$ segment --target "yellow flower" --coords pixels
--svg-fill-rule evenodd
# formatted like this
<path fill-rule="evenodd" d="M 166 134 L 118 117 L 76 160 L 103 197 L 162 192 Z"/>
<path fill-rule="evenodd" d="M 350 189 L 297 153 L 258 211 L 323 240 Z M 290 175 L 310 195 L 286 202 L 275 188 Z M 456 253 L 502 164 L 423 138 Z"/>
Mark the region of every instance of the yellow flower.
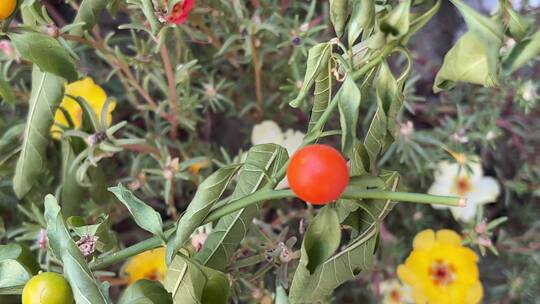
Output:
<path fill-rule="evenodd" d="M 479 303 L 483 296 L 483 289 L 480 281 L 477 263 L 478 257 L 472 250 L 461 245 L 462 238 L 453 231 L 444 229 L 436 232 L 432 230 L 425 230 L 417 234 L 413 242 L 413 250 L 404 264 L 400 265 L 397 270 L 398 277 L 406 284 L 412 288 L 414 303 L 429 304 L 472 304 Z"/>
<path fill-rule="evenodd" d="M 141 253 L 129 259 L 125 264 L 122 271 L 127 275 L 128 283 L 133 283 L 139 280 L 144 279 L 160 281 L 163 281 L 166 273 L 165 251 L 165 247 L 158 248 Z"/>
<path fill-rule="evenodd" d="M 75 128 L 79 128 L 82 123 L 83 111 L 79 104 L 72 98 L 70 96 L 83 98 L 95 112 L 100 121 L 102 109 L 107 99 L 106 92 L 89 77 L 83 79 L 66 85 L 65 90 L 65 95 L 60 105 L 67 113 L 73 123 Z M 54 139 L 60 139 L 63 132 L 61 126 L 64 128 L 69 128 L 68 120 L 62 110 L 58 109 L 55 114 L 54 120 L 54 124 L 51 129 L 51 134 Z M 107 113 L 107 126 L 111 125 L 112 117 L 112 112 L 116 105 L 113 101 L 109 106 Z"/>

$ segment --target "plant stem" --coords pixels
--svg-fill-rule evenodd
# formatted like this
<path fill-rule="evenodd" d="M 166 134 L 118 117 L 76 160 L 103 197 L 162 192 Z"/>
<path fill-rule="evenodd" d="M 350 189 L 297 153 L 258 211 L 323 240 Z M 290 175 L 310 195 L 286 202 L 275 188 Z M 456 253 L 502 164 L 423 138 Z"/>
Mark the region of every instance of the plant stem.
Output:
<path fill-rule="evenodd" d="M 351 199 L 368 199 L 387 200 L 416 203 L 425 204 L 433 204 L 451 206 L 464 206 L 465 202 L 465 199 L 457 197 L 447 196 L 438 196 L 418 193 L 396 192 L 380 190 L 370 190 L 356 189 L 352 188 L 349 188 L 343 193 L 342 198 Z"/>
<path fill-rule="evenodd" d="M 343 193 L 342 198 L 359 200 L 364 199 L 376 199 L 418 203 L 427 204 L 437 204 L 451 206 L 463 206 L 464 199 L 456 197 L 437 196 L 425 194 L 413 193 L 396 192 L 381 190 L 369 190 L 357 189 L 350 187 Z M 201 225 L 218 220 L 224 216 L 232 213 L 254 204 L 269 200 L 288 198 L 296 197 L 291 190 L 280 190 L 262 189 L 249 195 L 229 203 L 209 213 Z M 145 251 L 164 245 L 163 239 L 155 236 L 141 242 L 107 256 L 96 259 L 89 264 L 91 269 L 98 269 L 103 268 L 124 260 L 130 257 Z M 167 239 L 175 232 L 175 227 L 164 232 Z"/>
<path fill-rule="evenodd" d="M 176 87 L 176 81 L 174 75 L 172 66 L 169 54 L 167 49 L 165 43 L 163 43 L 160 48 L 160 53 L 166 74 L 168 85 L 168 90 L 171 114 L 171 127 L 170 136 L 172 140 L 175 140 L 177 136 L 178 123 L 179 116 L 178 101 L 178 97 Z"/>

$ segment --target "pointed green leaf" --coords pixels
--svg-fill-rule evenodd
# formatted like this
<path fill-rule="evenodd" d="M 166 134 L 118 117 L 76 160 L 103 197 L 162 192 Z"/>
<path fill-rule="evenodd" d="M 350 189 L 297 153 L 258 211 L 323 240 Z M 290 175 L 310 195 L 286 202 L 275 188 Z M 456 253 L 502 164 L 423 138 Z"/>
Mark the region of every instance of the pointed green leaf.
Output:
<path fill-rule="evenodd" d="M 304 78 L 302 87 L 298 95 L 294 100 L 290 102 L 290 105 L 295 108 L 299 107 L 302 103 L 309 91 L 313 85 L 316 78 L 322 72 L 329 61 L 331 55 L 332 49 L 332 45 L 329 43 L 321 43 L 312 47 L 308 52 L 307 67 Z"/>
<path fill-rule="evenodd" d="M 361 33 L 364 33 L 363 36 L 366 37 L 368 33 L 372 30 L 375 18 L 375 5 L 374 1 L 370 0 L 361 0 L 357 1 L 354 1 L 352 14 L 348 30 L 348 43 L 351 48 L 356 40 L 357 40 Z"/>
<path fill-rule="evenodd" d="M 503 62 L 503 69 L 506 74 L 509 74 L 524 66 L 528 62 L 537 57 L 540 53 L 540 30 L 530 37 L 523 40 L 514 46 L 508 55 Z"/>
<path fill-rule="evenodd" d="M 361 96 L 360 91 L 351 76 L 348 76 L 345 80 L 342 86 L 334 98 L 338 98 L 338 104 L 340 115 L 340 122 L 342 133 L 342 150 L 345 154 L 349 154 L 349 153 L 357 139 L 356 134 Z"/>
<path fill-rule="evenodd" d="M 21 244 L 11 243 L 6 245 L 0 245 L 0 261 L 11 259 L 11 260 L 15 260 L 25 267 L 30 274 L 37 274 L 40 269 L 40 266 L 37 261 L 35 257 L 27 246 Z"/>
<path fill-rule="evenodd" d="M 18 261 L 13 259 L 6 259 L 4 260 L 0 260 L 0 290 L 7 289 L 23 285 L 33 276 L 28 269 L 22 264 Z"/>
<path fill-rule="evenodd" d="M 314 96 L 314 102 L 311 113 L 310 120 L 308 126 L 308 133 L 310 133 L 328 106 L 329 103 L 332 96 L 332 84 L 333 78 L 331 72 L 331 67 L 330 63 L 326 63 L 317 77 L 315 81 Z"/>
<path fill-rule="evenodd" d="M 348 0 L 330 0 L 330 18 L 333 25 L 336 33 L 339 38 L 343 35 L 348 15 Z"/>
<path fill-rule="evenodd" d="M 390 39 L 397 39 L 402 37 L 409 32 L 410 20 L 410 12 L 412 0 L 402 0 L 381 22 L 380 27 L 381 31 L 387 34 Z"/>
<path fill-rule="evenodd" d="M 32 32 L 24 32 L 22 33 L 11 33 L 9 36 L 15 48 L 16 48 L 23 58 L 35 64 L 44 72 L 48 72 L 64 78 L 71 82 L 75 81 L 78 77 L 78 74 L 74 62 L 69 53 L 56 39 L 44 34 Z"/>
<path fill-rule="evenodd" d="M 212 269 L 204 266 L 180 254 L 177 254 L 168 268 L 165 276 L 164 285 L 167 291 L 171 292 L 174 303 L 191 304 L 224 304 L 228 303 L 229 286 L 229 281 L 224 273 Z"/>
<path fill-rule="evenodd" d="M 72 29 L 70 33 L 73 35 L 82 36 L 83 32 L 91 30 L 96 23 L 98 22 L 98 18 L 100 14 L 107 6 L 112 0 L 83 0 L 79 7 L 78 11 L 73 23 L 79 23 L 84 22 L 84 26 Z"/>
<path fill-rule="evenodd" d="M 71 168 L 76 156 L 69 139 L 63 139 L 61 143 L 62 157 L 62 182 L 59 199 L 64 214 L 67 216 L 77 215 L 81 213 L 82 207 L 88 200 L 88 193 L 87 189 L 79 184 L 76 179 L 76 174 L 77 168 Z"/>
<path fill-rule="evenodd" d="M 87 264 L 87 263 L 80 250 L 72 239 L 66 227 L 58 204 L 55 197 L 48 194 L 45 198 L 45 218 L 47 222 L 47 235 L 50 246 L 55 256 L 63 262 L 64 275 L 72 288 L 75 300 L 78 303 L 96 304 L 109 303 L 107 295 L 103 294 Z"/>
<path fill-rule="evenodd" d="M 121 184 L 117 186 L 108 188 L 108 190 L 114 194 L 118 199 L 128 209 L 138 226 L 145 230 L 150 232 L 155 235 L 164 238 L 162 225 L 163 225 L 161 217 L 159 213 L 138 198 L 130 191 Z"/>
<path fill-rule="evenodd" d="M 37 66 L 34 66 L 32 74 L 32 89 L 22 147 L 16 167 L 13 183 L 14 191 L 18 198 L 22 198 L 31 188 L 35 182 L 38 176 L 45 167 L 45 150 L 49 140 L 51 126 L 53 125 L 53 116 L 61 101 L 64 89 L 64 80 L 52 74 L 41 72 Z"/>
<path fill-rule="evenodd" d="M 201 301 L 202 304 L 227 304 L 229 296 L 229 287 L 230 285 L 228 277 L 222 272 L 206 267 L 203 268 L 207 278 L 206 284 L 203 290 Z"/>
<path fill-rule="evenodd" d="M 193 262 L 180 254 L 177 254 L 168 266 L 164 281 L 164 285 L 167 291 L 172 294 L 173 302 L 176 304 L 182 303 L 189 304 L 201 304 L 201 299 L 203 294 L 203 290 L 207 280 L 205 275 L 201 268 L 199 267 Z"/>
<path fill-rule="evenodd" d="M 480 84 L 487 86 L 491 86 L 498 85 L 499 52 L 503 42 L 504 35 L 503 32 L 503 26 L 501 21 L 496 19 L 491 19 L 479 13 L 464 3 L 460 0 L 450 0 L 458 9 L 464 18 L 468 28 L 468 32 L 473 34 L 475 38 L 466 37 L 465 39 L 461 38 L 452 49 L 449 53 L 457 48 L 457 44 L 461 42 L 459 47 L 460 51 L 467 50 L 473 54 L 460 53 L 466 59 L 460 58 L 459 62 L 462 70 L 467 66 L 460 63 L 467 60 L 469 64 L 481 64 L 481 76 L 477 77 L 473 77 L 467 73 L 468 78 L 474 78 L 477 82 L 472 82 L 478 84 L 479 79 L 484 79 Z M 455 54 L 458 51 L 454 51 L 454 55 L 447 58 L 446 55 L 443 65 L 456 65 L 459 61 L 455 61 Z M 458 79 L 448 79 L 454 82 L 461 81 Z M 483 60 L 487 60 L 485 64 L 480 63 Z M 461 71 L 457 74 L 466 74 Z"/>
<path fill-rule="evenodd" d="M 118 301 L 118 304 L 172 304 L 173 302 L 171 295 L 164 287 L 161 283 L 144 279 L 142 279 L 128 286 Z"/>
<path fill-rule="evenodd" d="M 341 238 L 341 230 L 337 212 L 333 205 L 327 205 L 321 209 L 308 228 L 304 236 L 301 249 L 301 255 L 299 264 L 294 275 L 290 293 L 291 302 L 296 303 L 296 299 L 303 297 L 305 285 L 308 283 L 307 281 L 317 268 L 330 258 L 338 248 Z"/>
<path fill-rule="evenodd" d="M 203 181 L 199 186 L 194 197 L 188 206 L 184 214 L 178 221 L 175 233 L 167 243 L 167 263 L 169 264 L 174 256 L 189 238 L 195 229 L 201 225 L 213 206 L 219 199 L 236 173 L 240 169 L 241 165 L 233 165 L 221 168 Z"/>
<path fill-rule="evenodd" d="M 259 212 L 259 205 L 253 205 L 226 216 L 220 219 L 208 237 L 202 249 L 195 257 L 200 262 L 204 265 L 219 270 L 225 269 L 238 246 L 247 233 L 249 225 Z M 287 152 L 283 147 L 272 144 L 265 144 L 252 147 L 248 153 L 245 163 L 239 173 L 239 178 L 235 189 L 231 197 L 231 202 L 237 199 L 252 193 L 270 183 L 267 176 L 271 176 L 283 166 L 284 166 L 288 158 Z"/>
<path fill-rule="evenodd" d="M 484 44 L 478 38 L 473 32 L 466 32 L 445 56 L 443 65 L 437 74 L 434 84 L 433 91 L 436 93 L 453 88 L 457 82 L 465 82 L 482 85 L 489 87 L 497 86 L 498 81 L 498 77 L 496 73 L 491 72 L 499 67 L 490 65 Z"/>
<path fill-rule="evenodd" d="M 386 61 L 382 61 L 377 77 L 376 89 L 377 101 L 377 107 L 373 118 L 367 132 L 364 142 L 364 146 L 370 160 L 371 166 L 375 165 L 378 156 L 388 147 L 389 143 L 388 136 L 393 136 L 396 123 L 396 117 L 402 106 L 402 98 L 397 81 L 394 77 Z"/>
<path fill-rule="evenodd" d="M 527 34 L 534 23 L 534 17 L 529 17 L 523 16 L 514 10 L 510 4 L 506 4 L 505 7 L 505 11 L 508 17 L 507 26 L 509 34 L 513 38 L 517 41 L 521 41 Z"/>

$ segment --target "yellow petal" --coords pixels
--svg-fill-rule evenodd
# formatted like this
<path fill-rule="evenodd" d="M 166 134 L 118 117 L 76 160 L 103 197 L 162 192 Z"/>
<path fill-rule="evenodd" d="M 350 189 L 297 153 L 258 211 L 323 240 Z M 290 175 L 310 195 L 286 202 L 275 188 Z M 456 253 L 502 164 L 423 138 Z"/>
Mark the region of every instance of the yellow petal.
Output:
<path fill-rule="evenodd" d="M 428 249 L 432 247 L 435 243 L 435 234 L 433 230 L 429 229 L 420 232 L 416 235 L 413 241 L 413 248 L 416 249 Z"/>
<path fill-rule="evenodd" d="M 447 229 L 443 229 L 438 231 L 437 231 L 436 235 L 437 241 L 445 244 L 450 246 L 454 246 L 458 247 L 461 246 L 461 237 L 455 232 L 451 230 Z"/>
<path fill-rule="evenodd" d="M 414 286 L 414 285 L 419 283 L 413 271 L 406 266 L 404 265 L 399 265 L 397 269 L 397 274 L 400 280 L 406 284 L 409 285 Z"/>
<path fill-rule="evenodd" d="M 481 282 L 478 281 L 478 282 L 469 288 L 466 295 L 464 303 L 467 304 L 475 304 L 480 303 L 483 297 L 483 288 Z"/>

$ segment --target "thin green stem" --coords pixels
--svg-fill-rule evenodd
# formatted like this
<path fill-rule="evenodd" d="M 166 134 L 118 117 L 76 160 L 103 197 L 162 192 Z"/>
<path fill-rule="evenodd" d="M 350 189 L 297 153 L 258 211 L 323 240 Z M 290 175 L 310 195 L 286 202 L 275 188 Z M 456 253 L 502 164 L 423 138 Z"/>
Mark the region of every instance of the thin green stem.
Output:
<path fill-rule="evenodd" d="M 416 203 L 425 204 L 433 204 L 451 206 L 465 206 L 465 199 L 457 197 L 447 196 L 438 196 L 418 193 L 396 192 L 380 190 L 369 190 L 357 189 L 350 187 L 343 193 L 342 198 L 353 199 L 368 199 L 387 200 Z"/>
<path fill-rule="evenodd" d="M 342 196 L 343 198 L 359 200 L 366 199 L 373 199 L 388 200 L 428 204 L 437 204 L 451 206 L 464 206 L 465 202 L 464 198 L 428 195 L 427 194 L 396 192 L 380 190 L 366 190 L 348 187 Z M 291 198 L 295 196 L 291 190 L 280 190 L 262 189 L 249 195 L 237 200 L 230 202 L 215 210 L 210 212 L 201 225 L 218 220 L 224 216 L 230 214 L 254 204 L 269 200 Z M 96 259 L 89 264 L 91 269 L 100 269 L 111 265 L 135 255 L 154 248 L 164 245 L 164 241 L 160 238 L 155 236 L 141 242 L 107 256 Z M 166 239 L 170 237 L 175 229 L 173 228 L 165 232 Z"/>

